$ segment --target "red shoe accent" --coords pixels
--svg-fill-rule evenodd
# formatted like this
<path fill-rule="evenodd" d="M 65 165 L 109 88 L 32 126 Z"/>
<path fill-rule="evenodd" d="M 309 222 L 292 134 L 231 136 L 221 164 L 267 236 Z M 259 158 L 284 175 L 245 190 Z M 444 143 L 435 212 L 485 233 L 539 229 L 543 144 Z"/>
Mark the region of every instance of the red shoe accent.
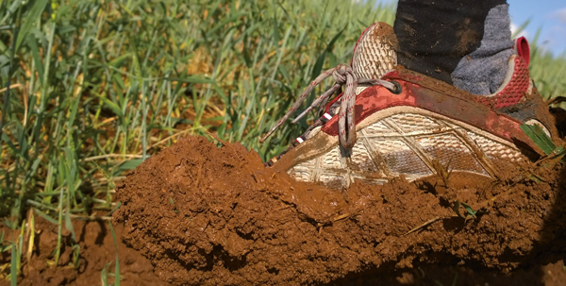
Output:
<path fill-rule="evenodd" d="M 530 78 L 528 66 L 522 56 L 516 56 L 514 59 L 514 71 L 511 79 L 502 90 L 493 96 L 484 96 L 478 97 L 477 101 L 494 109 L 499 109 L 517 104 L 523 100 L 528 91 L 530 83 Z"/>
<path fill-rule="evenodd" d="M 542 155 L 542 150 L 528 138 L 520 128 L 521 122 L 505 114 L 497 112 L 485 105 L 480 105 L 476 103 L 478 97 L 470 94 L 446 84 L 409 73 L 398 71 L 394 71 L 385 75 L 382 79 L 393 80 L 399 83 L 402 88 L 402 94 L 394 94 L 386 88 L 379 86 L 369 87 L 357 96 L 355 107 L 355 125 L 375 112 L 396 106 L 408 106 L 422 108 L 477 127 L 513 143 L 517 143 Z M 338 135 L 338 116 L 335 116 L 322 127 L 322 131 L 332 136 Z M 517 91 L 512 89 L 508 91 L 504 90 L 497 95 L 504 99 L 506 94 L 512 94 Z"/>
<path fill-rule="evenodd" d="M 519 56 L 523 58 L 528 66 L 530 62 L 530 50 L 528 42 L 525 37 L 521 37 L 515 40 L 515 48 L 517 51 Z"/>
<path fill-rule="evenodd" d="M 329 102 L 328 103 L 325 108 L 325 112 L 327 112 L 328 113 L 332 105 L 338 101 L 343 95 L 343 93 L 341 93 Z"/>

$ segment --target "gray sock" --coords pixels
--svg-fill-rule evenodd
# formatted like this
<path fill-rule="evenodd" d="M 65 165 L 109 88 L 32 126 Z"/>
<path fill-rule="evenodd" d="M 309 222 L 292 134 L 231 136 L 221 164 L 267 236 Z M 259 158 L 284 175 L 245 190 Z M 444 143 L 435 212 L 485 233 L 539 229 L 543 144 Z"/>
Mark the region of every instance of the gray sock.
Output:
<path fill-rule="evenodd" d="M 503 81 L 507 71 L 509 57 L 517 52 L 513 49 L 514 43 L 511 39 L 510 22 L 507 3 L 493 7 L 489 12 L 486 18 L 485 23 L 484 34 L 479 48 L 473 52 L 461 59 L 456 68 L 451 75 L 454 86 L 474 94 L 481 95 L 487 95 L 492 94 L 499 88 Z"/>

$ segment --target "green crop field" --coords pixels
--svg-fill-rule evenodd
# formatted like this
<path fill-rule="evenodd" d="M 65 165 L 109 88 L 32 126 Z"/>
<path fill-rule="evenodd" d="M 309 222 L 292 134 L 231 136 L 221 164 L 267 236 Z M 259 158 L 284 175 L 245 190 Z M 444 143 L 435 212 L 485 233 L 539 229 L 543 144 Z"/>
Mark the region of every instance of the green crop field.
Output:
<path fill-rule="evenodd" d="M 395 7 L 337 1 L 315 0 L 288 1 L 198 0 L 187 1 L 129 0 L 0 1 L 0 106 L 1 110 L 0 181 L 0 216 L 11 229 L 33 228 L 33 222 L 25 221 L 31 215 L 44 217 L 58 226 L 59 233 L 65 228 L 74 233 L 70 221 L 95 215 L 105 220 L 118 205 L 113 199 L 115 183 L 145 158 L 172 144 L 179 136 L 194 134 L 207 136 L 211 133 L 228 142 L 239 142 L 250 149 L 254 149 L 265 159 L 282 151 L 291 139 L 308 126 L 313 114 L 294 125 L 286 124 L 262 145 L 258 139 L 282 116 L 305 86 L 324 69 L 349 61 L 355 42 L 364 28 L 377 20 L 393 24 Z M 566 56 L 555 56 L 537 48 L 536 42 L 531 44 L 532 53 L 531 72 L 538 88 L 547 99 L 566 94 Z M 12 251 L 11 274 L 19 270 L 24 231 L 16 241 L 0 238 L 0 251 Z"/>

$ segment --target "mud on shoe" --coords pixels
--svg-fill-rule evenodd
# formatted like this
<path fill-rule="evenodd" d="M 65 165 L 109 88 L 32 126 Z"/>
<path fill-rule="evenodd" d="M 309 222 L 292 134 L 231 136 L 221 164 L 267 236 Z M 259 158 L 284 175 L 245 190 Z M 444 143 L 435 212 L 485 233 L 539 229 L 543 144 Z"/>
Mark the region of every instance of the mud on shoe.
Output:
<path fill-rule="evenodd" d="M 285 120 L 299 107 L 302 100 L 321 80 L 332 75 L 336 81 L 335 85 L 318 99 L 301 115 L 327 101 L 332 94 L 336 94 L 335 98 L 325 105 L 324 114 L 300 137 L 290 147 L 286 153 L 270 160 L 267 164 L 278 170 L 285 171 L 298 180 L 323 183 L 329 187 L 338 188 L 348 187 L 353 181 L 359 180 L 374 183 L 383 183 L 392 178 L 403 175 L 407 180 L 412 181 L 436 174 L 439 166 L 451 172 L 465 172 L 493 178 L 497 177 L 500 169 L 517 162 L 542 155 L 542 151 L 519 127 L 524 123 L 540 125 L 550 137 L 557 138 L 556 130 L 528 74 L 528 60 L 522 52 L 510 59 L 508 76 L 498 91 L 487 97 L 474 95 L 443 82 L 395 65 L 395 39 L 392 28 L 386 24 L 379 23 L 373 25 L 362 34 L 355 49 L 351 67 L 343 65 L 325 72 L 308 87 L 299 100 L 275 128 Z M 345 93 L 338 93 L 344 84 Z M 525 49 L 521 42 L 518 49 Z M 374 55 L 384 55 L 381 59 Z"/>

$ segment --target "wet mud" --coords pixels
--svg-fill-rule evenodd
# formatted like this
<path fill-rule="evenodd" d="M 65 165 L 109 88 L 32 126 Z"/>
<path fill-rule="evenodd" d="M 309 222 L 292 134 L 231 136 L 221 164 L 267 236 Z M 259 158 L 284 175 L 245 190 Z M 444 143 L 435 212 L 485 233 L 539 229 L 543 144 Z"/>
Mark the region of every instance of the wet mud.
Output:
<path fill-rule="evenodd" d="M 412 183 L 400 178 L 382 186 L 356 183 L 346 190 L 332 190 L 316 184 L 296 182 L 285 173 L 264 168 L 259 156 L 238 144 L 227 144 L 220 148 L 201 137 L 187 137 L 147 160 L 129 175 L 117 188 L 118 200 L 124 204 L 113 216 L 114 224 L 123 225 L 121 240 L 148 259 L 160 279 L 174 285 L 362 285 L 379 281 L 395 285 L 434 285 L 436 280 L 451 286 L 455 278 L 461 277 L 457 285 L 503 285 L 496 281 L 532 281 L 549 285 L 566 277 L 560 260 L 566 255 L 566 240 L 565 197 L 566 174 L 560 163 L 552 168 L 533 165 L 526 165 L 501 172 L 501 180 L 495 181 L 455 173 Z"/>

